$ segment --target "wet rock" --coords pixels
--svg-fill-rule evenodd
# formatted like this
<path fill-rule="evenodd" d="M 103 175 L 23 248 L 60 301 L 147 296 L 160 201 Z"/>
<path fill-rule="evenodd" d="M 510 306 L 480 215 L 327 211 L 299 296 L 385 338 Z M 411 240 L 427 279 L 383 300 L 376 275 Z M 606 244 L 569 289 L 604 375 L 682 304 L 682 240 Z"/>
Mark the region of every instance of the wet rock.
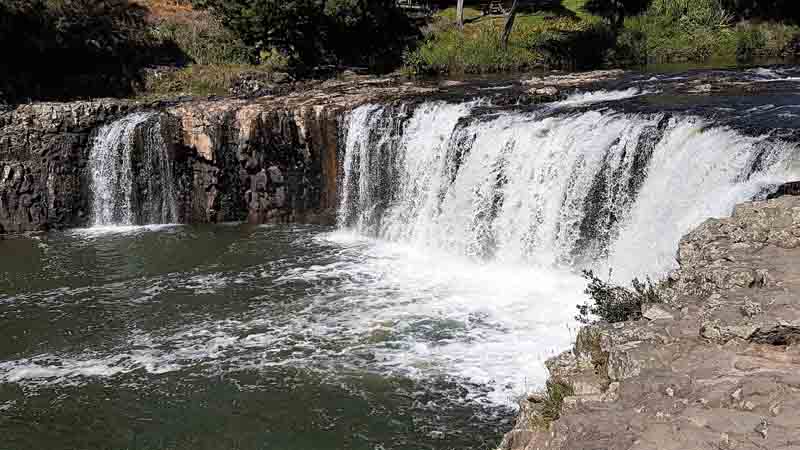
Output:
<path fill-rule="evenodd" d="M 540 88 L 532 88 L 529 92 L 535 95 L 545 97 L 550 97 L 554 99 L 558 98 L 560 92 L 558 88 L 554 86 L 547 86 Z"/>
<path fill-rule="evenodd" d="M 785 196 L 789 195 L 796 196 L 800 196 L 800 181 L 785 183 L 778 187 L 776 192 L 768 196 L 768 200 Z"/>
<path fill-rule="evenodd" d="M 616 79 L 621 77 L 626 73 L 621 70 L 598 70 L 594 71 L 556 74 L 539 77 L 535 77 L 524 81 L 525 84 L 537 86 L 572 87 Z"/>
<path fill-rule="evenodd" d="M 432 439 L 443 440 L 446 436 L 444 432 L 438 430 L 434 430 L 428 433 L 428 437 Z"/>
<path fill-rule="evenodd" d="M 268 72 L 256 71 L 254 72 L 247 72 L 239 75 L 232 83 L 230 90 L 230 94 L 234 96 L 245 97 L 257 97 L 278 94 L 285 91 L 281 85 L 291 82 L 292 78 L 289 74 L 281 72 Z"/>

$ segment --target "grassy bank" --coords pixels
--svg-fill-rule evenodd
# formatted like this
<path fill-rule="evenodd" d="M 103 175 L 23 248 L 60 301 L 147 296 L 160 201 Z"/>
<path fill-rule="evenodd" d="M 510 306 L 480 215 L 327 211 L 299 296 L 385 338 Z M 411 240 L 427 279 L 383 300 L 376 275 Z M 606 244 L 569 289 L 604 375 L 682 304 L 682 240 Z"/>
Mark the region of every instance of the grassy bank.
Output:
<path fill-rule="evenodd" d="M 581 8 L 584 0 L 569 0 L 558 7 L 537 11 L 523 11 L 518 15 L 507 48 L 503 49 L 500 44 L 505 18 L 498 16 L 483 16 L 476 7 L 465 7 L 465 25 L 462 31 L 455 23 L 456 12 L 454 7 L 440 12 L 425 31 L 423 41 L 417 49 L 406 53 L 404 60 L 407 70 L 414 73 L 446 72 L 453 73 L 485 73 L 520 70 L 557 64 L 579 66 L 583 64 L 580 58 L 581 48 L 570 48 L 578 41 L 577 37 L 586 37 L 597 32 L 601 25 L 601 20 L 587 13 Z"/>
<path fill-rule="evenodd" d="M 456 9 L 450 8 L 438 14 L 426 31 L 424 39 L 416 50 L 407 52 L 404 59 L 406 70 L 411 73 L 483 73 L 542 68 L 576 69 L 643 65 L 648 63 L 701 62 L 712 60 L 743 61 L 754 58 L 792 56 L 800 41 L 800 27 L 791 24 L 762 21 L 739 21 L 716 0 L 654 0 L 642 14 L 626 18 L 622 28 L 614 29 L 605 20 L 586 11 L 586 0 L 565 0 L 540 10 L 523 10 L 518 16 L 507 49 L 501 48 L 500 43 L 504 17 L 483 17 L 478 9 L 468 6 L 465 11 L 465 25 L 463 30 L 455 25 Z"/>
<path fill-rule="evenodd" d="M 179 95 L 204 96 L 229 94 L 234 83 L 244 74 L 264 74 L 267 79 L 270 73 L 279 70 L 285 70 L 285 64 L 274 64 L 274 59 L 264 57 L 264 64 L 239 37 L 207 12 L 195 10 L 188 0 L 135 0 L 148 11 L 147 18 L 150 36 L 159 43 L 171 43 L 180 49 L 183 61 L 147 72 L 137 90 L 137 96 L 150 98 L 169 97 Z"/>

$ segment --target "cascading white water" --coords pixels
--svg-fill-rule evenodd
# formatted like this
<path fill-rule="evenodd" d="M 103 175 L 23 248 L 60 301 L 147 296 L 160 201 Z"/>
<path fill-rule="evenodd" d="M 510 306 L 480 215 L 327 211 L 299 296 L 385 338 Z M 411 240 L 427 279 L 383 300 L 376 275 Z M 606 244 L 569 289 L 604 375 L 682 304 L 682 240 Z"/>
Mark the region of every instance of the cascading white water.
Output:
<path fill-rule="evenodd" d="M 89 168 L 91 176 L 91 188 L 93 195 L 93 222 L 95 226 L 130 225 L 137 223 L 169 223 L 177 219 L 176 199 L 171 159 L 168 155 L 161 131 L 161 120 L 155 120 L 157 113 L 142 112 L 129 115 L 101 128 L 96 135 L 89 157 Z"/>
<path fill-rule="evenodd" d="M 392 108 L 369 105 L 353 111 L 348 125 L 340 224 L 368 235 L 500 263 L 611 269 L 620 281 L 636 276 L 661 274 L 675 266 L 674 253 L 681 236 L 707 218 L 729 214 L 735 204 L 753 198 L 771 184 L 784 182 L 795 176 L 789 164 L 798 157 L 796 146 L 762 137 L 749 137 L 694 117 L 672 117 L 661 114 L 642 115 L 617 113 L 607 109 L 577 112 L 546 110 L 535 113 L 503 113 L 488 117 L 469 117 L 473 104 L 456 105 L 437 102 L 420 105 L 409 118 Z"/>

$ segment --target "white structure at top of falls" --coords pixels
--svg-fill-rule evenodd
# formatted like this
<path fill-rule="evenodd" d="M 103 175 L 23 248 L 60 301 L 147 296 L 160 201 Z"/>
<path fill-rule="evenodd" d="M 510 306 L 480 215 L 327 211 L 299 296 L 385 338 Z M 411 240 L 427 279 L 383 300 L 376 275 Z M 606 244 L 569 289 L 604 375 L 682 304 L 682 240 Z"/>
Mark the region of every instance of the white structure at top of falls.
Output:
<path fill-rule="evenodd" d="M 625 114 L 608 110 L 564 112 L 549 116 L 539 113 L 503 113 L 487 117 L 472 116 L 473 104 L 424 103 L 410 112 L 401 107 L 370 105 L 360 107 L 349 116 L 339 223 L 361 233 L 420 246 L 432 246 L 456 254 L 502 262 L 561 265 L 602 270 L 612 269 L 616 279 L 627 280 L 634 276 L 662 274 L 676 265 L 674 254 L 681 236 L 708 218 L 729 215 L 736 204 L 763 194 L 765 189 L 799 175 L 789 167 L 797 157 L 797 146 L 765 137 L 750 137 L 695 117 Z"/>
<path fill-rule="evenodd" d="M 101 128 L 96 135 L 89 157 L 89 167 L 91 179 L 93 224 L 97 226 L 147 224 L 166 224 L 178 219 L 171 160 L 162 136 L 161 123 L 155 112 L 142 112 L 129 115 Z"/>

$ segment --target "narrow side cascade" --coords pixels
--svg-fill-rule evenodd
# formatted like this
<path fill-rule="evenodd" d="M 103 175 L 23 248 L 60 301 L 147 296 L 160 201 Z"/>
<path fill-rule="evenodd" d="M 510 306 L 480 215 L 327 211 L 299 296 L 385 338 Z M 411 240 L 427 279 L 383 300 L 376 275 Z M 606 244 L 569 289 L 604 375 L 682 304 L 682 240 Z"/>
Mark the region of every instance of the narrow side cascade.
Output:
<path fill-rule="evenodd" d="M 172 158 L 164 141 L 158 112 L 141 112 L 132 114 L 101 128 L 96 135 L 89 157 L 93 213 L 93 224 L 97 226 L 171 223 L 176 221 L 178 217 Z"/>
<path fill-rule="evenodd" d="M 406 107 L 366 105 L 351 113 L 347 129 L 339 224 L 363 234 L 438 249 L 472 258 L 507 263 L 612 270 L 616 279 L 625 280 L 644 275 L 659 275 L 676 266 L 674 251 L 681 235 L 707 218 L 728 215 L 736 204 L 765 194 L 773 187 L 798 175 L 790 162 L 798 160 L 798 146 L 768 137 L 750 137 L 697 117 L 662 114 L 625 114 L 606 109 L 573 111 L 553 108 L 528 113 L 508 112 L 487 116 L 474 113 L 475 104 L 433 102 L 420 105 L 410 112 Z"/>

